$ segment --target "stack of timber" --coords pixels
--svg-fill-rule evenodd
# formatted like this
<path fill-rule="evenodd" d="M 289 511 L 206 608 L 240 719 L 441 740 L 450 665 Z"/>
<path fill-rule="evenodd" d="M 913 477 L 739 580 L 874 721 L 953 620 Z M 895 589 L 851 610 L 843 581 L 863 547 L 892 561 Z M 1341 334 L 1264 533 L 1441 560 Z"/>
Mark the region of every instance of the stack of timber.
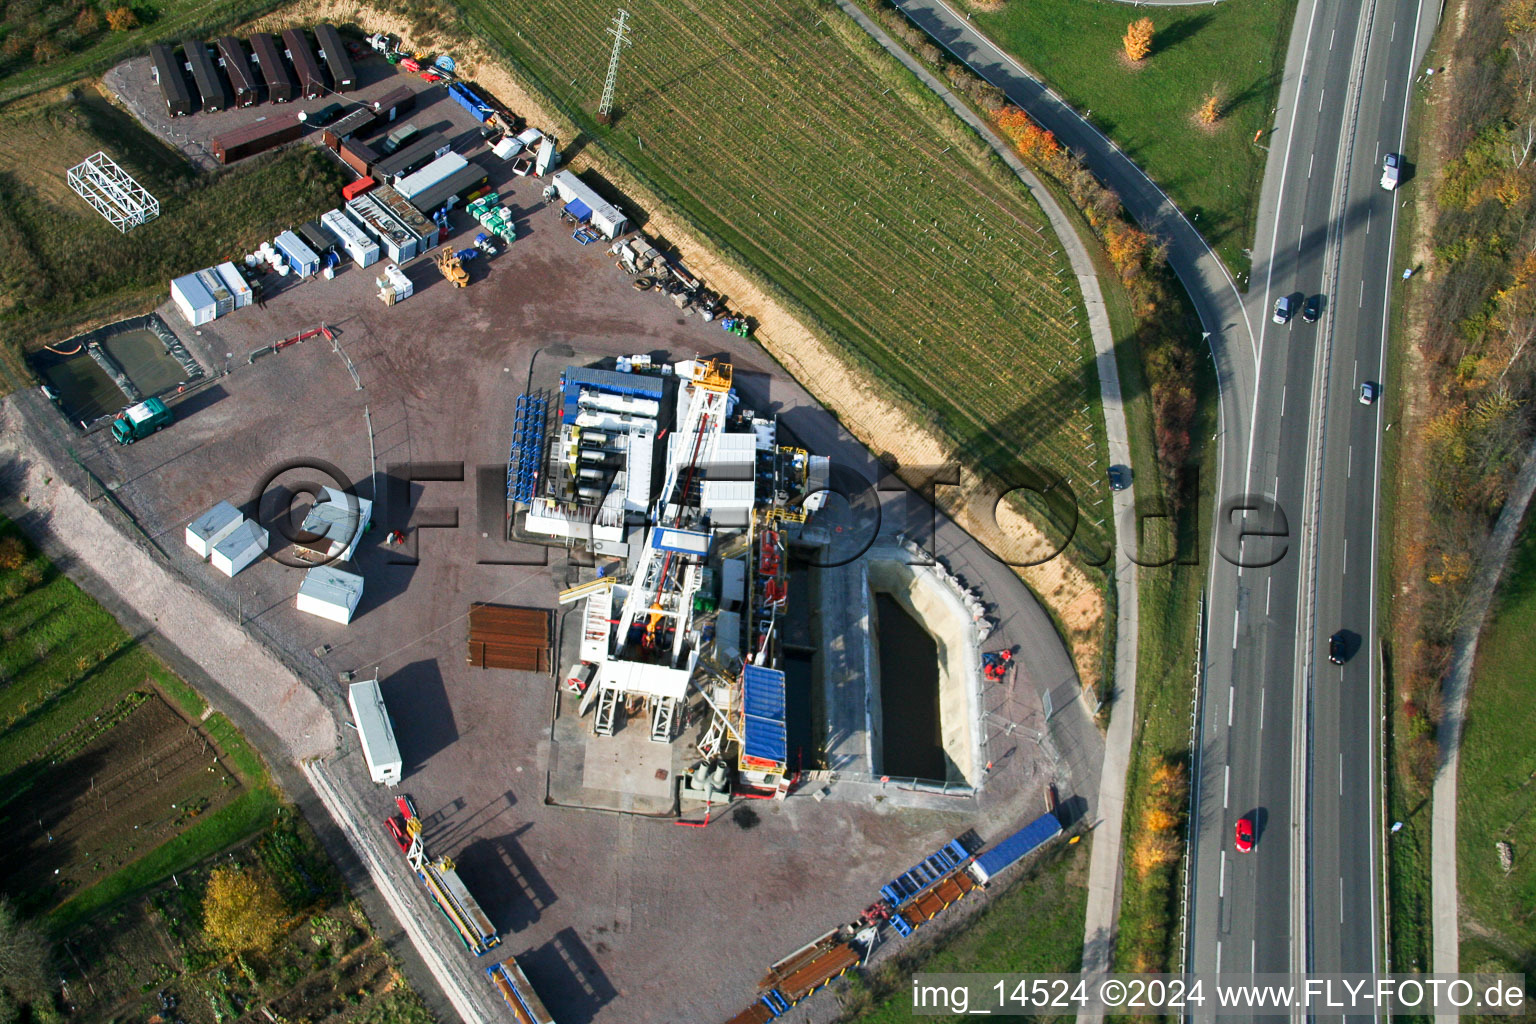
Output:
<path fill-rule="evenodd" d="M 548 673 L 551 665 L 552 613 L 546 609 L 522 608 L 477 603 L 470 606 L 467 662 L 474 667 Z"/>

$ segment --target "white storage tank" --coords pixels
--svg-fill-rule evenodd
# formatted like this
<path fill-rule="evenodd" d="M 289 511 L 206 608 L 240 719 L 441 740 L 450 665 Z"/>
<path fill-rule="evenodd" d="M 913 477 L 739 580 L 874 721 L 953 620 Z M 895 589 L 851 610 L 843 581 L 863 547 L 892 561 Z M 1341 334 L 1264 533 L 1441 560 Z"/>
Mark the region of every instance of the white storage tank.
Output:
<path fill-rule="evenodd" d="M 353 683 L 349 689 L 349 703 L 372 781 L 392 787 L 401 781 L 403 762 L 377 679 Z"/>
<path fill-rule="evenodd" d="M 210 560 L 212 565 L 227 576 L 232 577 L 264 554 L 268 543 L 268 532 L 253 522 L 245 520 L 214 546 Z"/>
<path fill-rule="evenodd" d="M 226 537 L 245 520 L 237 508 L 227 501 L 222 501 L 187 525 L 185 532 L 185 542 L 200 558 L 206 560 L 212 552 L 215 545 Z"/>

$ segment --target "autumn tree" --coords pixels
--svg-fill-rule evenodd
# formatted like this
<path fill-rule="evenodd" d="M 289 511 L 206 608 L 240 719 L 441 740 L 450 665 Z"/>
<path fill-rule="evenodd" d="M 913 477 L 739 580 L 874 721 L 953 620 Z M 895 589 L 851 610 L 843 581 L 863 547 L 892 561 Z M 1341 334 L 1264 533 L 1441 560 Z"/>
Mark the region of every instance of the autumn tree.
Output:
<path fill-rule="evenodd" d="M 11 536 L 0 539 L 0 569 L 15 570 L 21 568 L 26 562 L 28 558 L 28 552 L 25 544 L 19 537 Z"/>
<path fill-rule="evenodd" d="M 1209 127 L 1215 125 L 1221 116 L 1221 96 L 1219 90 L 1213 88 L 1203 99 L 1196 113 L 1196 118 L 1201 125 Z"/>
<path fill-rule="evenodd" d="M 140 26 L 140 22 L 134 11 L 129 6 L 119 6 L 108 12 L 105 18 L 110 29 L 120 32 L 130 31 Z"/>
<path fill-rule="evenodd" d="M 40 929 L 33 923 L 21 920 L 9 899 L 0 895 L 0 990 L 9 994 L 15 1002 L 28 1002 L 43 995 L 47 986 L 47 971 L 50 948 L 48 941 Z"/>
<path fill-rule="evenodd" d="M 230 953 L 264 952 L 270 949 L 283 932 L 287 915 L 281 896 L 269 878 L 262 874 L 236 867 L 219 867 L 211 873 L 203 903 L 204 930 L 214 942 Z"/>
<path fill-rule="evenodd" d="M 1151 51 L 1154 33 L 1153 21 L 1148 17 L 1143 17 L 1129 24 L 1123 39 L 1123 47 L 1126 58 L 1133 63 L 1140 63 L 1148 57 Z"/>

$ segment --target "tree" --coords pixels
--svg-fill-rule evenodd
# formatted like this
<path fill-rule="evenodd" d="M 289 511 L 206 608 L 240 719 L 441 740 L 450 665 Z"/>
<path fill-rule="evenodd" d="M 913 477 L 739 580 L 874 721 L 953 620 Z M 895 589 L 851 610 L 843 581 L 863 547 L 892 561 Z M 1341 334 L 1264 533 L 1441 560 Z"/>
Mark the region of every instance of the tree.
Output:
<path fill-rule="evenodd" d="M 105 18 L 110 29 L 120 32 L 130 31 L 139 27 L 141 23 L 134 11 L 129 6 L 120 6 L 108 12 Z"/>
<path fill-rule="evenodd" d="M 1206 126 L 1214 126 L 1221 117 L 1221 102 L 1222 98 L 1219 90 L 1213 88 L 1204 98 L 1196 114 L 1197 119 L 1200 124 Z"/>
<path fill-rule="evenodd" d="M 47 974 L 50 946 L 42 931 L 34 924 L 20 919 L 13 905 L 8 898 L 0 896 L 0 986 L 18 1001 L 29 1001 L 43 995 L 47 986 Z"/>
<path fill-rule="evenodd" d="M 0 539 L 0 569 L 14 570 L 20 568 L 28 559 L 28 554 L 25 542 L 13 536 Z"/>
<path fill-rule="evenodd" d="M 1129 24 L 1123 39 L 1124 56 L 1133 63 L 1140 63 L 1148 57 L 1151 51 L 1154 33 L 1153 21 L 1148 17 L 1143 17 Z"/>
<path fill-rule="evenodd" d="M 263 952 L 270 950 L 284 930 L 287 914 L 281 897 L 270 879 L 262 874 L 235 867 L 219 867 L 211 873 L 203 903 L 204 929 L 211 939 L 230 953 Z"/>

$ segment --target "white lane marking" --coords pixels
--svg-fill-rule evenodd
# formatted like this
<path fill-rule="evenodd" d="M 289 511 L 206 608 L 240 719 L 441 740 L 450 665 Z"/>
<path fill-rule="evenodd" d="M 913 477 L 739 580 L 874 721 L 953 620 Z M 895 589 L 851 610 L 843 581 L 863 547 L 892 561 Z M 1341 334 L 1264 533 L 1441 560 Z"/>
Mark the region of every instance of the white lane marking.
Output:
<path fill-rule="evenodd" d="M 1224 809 L 1230 807 L 1229 795 L 1230 797 L 1230 763 L 1224 767 Z"/>
<path fill-rule="evenodd" d="M 1343 543 L 1343 553 L 1341 574 L 1347 574 L 1348 541 L 1346 538 Z"/>
<path fill-rule="evenodd" d="M 1353 364 L 1352 373 L 1352 389 L 1358 382 L 1358 359 L 1356 359 Z"/>
<path fill-rule="evenodd" d="M 1288 386 L 1283 385 L 1282 390 L 1282 399 L 1280 407 L 1280 416 L 1283 418 L 1285 411 Z"/>
<path fill-rule="evenodd" d="M 1347 449 L 1347 460 L 1346 477 L 1352 477 L 1352 444 Z"/>
<path fill-rule="evenodd" d="M 1227 714 L 1227 726 L 1230 730 L 1233 720 L 1233 710 L 1235 703 L 1235 686 L 1229 685 L 1228 711 Z"/>
<path fill-rule="evenodd" d="M 1395 40 L 1396 21 L 1394 21 L 1391 27 L 1391 33 L 1389 37 L 1389 41 Z"/>
<path fill-rule="evenodd" d="M 1221 962 L 1221 949 L 1222 945 L 1221 940 L 1218 939 L 1216 943 L 1216 970 L 1219 974 Z"/>
<path fill-rule="evenodd" d="M 1367 216 L 1366 233 L 1369 234 L 1370 230 L 1372 215 L 1371 209 L 1368 206 L 1367 211 Z"/>
<path fill-rule="evenodd" d="M 1265 610 L 1266 616 L 1269 616 L 1272 592 L 1273 576 L 1268 578 L 1266 585 L 1266 603 Z"/>
<path fill-rule="evenodd" d="M 1383 93 L 1382 98 L 1385 102 L 1387 91 L 1387 86 L 1388 84 L 1385 80 L 1383 83 Z"/>
<path fill-rule="evenodd" d="M 1357 304 L 1357 308 L 1363 308 L 1363 291 L 1364 283 L 1362 279 L 1360 283 L 1359 296 Z"/>
<path fill-rule="evenodd" d="M 1225 869 L 1226 861 L 1226 852 L 1224 849 L 1221 854 L 1219 889 L 1218 895 L 1224 897 Z M 1342 877 L 1341 879 L 1341 894 L 1342 892 Z"/>
<path fill-rule="evenodd" d="M 1329 50 L 1331 51 L 1333 49 L 1335 36 L 1336 34 L 1336 29 L 1330 32 Z"/>
<path fill-rule="evenodd" d="M 1266 690 L 1261 688 L 1261 698 L 1258 724 L 1261 731 L 1263 726 Z"/>
<path fill-rule="evenodd" d="M 1307 178 L 1310 179 L 1312 175 L 1315 158 L 1315 152 L 1309 156 L 1309 165 L 1307 174 Z"/>
<path fill-rule="evenodd" d="M 1320 100 L 1318 110 L 1321 113 L 1323 109 L 1324 102 L 1325 90 L 1320 90 Z"/>
<path fill-rule="evenodd" d="M 1233 649 L 1237 650 L 1240 613 L 1234 611 Z"/>
<path fill-rule="evenodd" d="M 1279 494 L 1278 481 L 1278 475 L 1276 475 L 1274 479 L 1273 491 L 1272 493 L 1275 498 L 1278 498 Z"/>
<path fill-rule="evenodd" d="M 1303 225 L 1299 228 L 1298 241 L 1298 252 L 1301 252 L 1305 233 L 1305 226 Z"/>

